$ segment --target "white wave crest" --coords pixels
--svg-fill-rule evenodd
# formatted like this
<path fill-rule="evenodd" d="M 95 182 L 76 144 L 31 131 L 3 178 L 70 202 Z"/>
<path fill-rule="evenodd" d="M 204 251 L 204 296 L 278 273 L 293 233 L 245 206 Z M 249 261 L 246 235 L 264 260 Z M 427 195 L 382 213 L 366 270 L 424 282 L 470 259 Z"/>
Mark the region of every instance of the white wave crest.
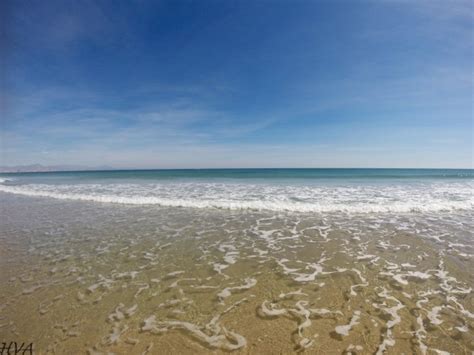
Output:
<path fill-rule="evenodd" d="M 64 200 L 72 200 L 135 205 L 157 205 L 167 207 L 213 208 L 237 210 L 263 210 L 322 213 L 328 212 L 371 213 L 398 212 L 397 213 L 472 210 L 473 206 L 472 184 L 451 184 L 408 186 L 337 186 L 267 185 L 213 183 L 168 183 L 166 184 L 86 184 L 64 185 L 33 184 L 21 185 L 0 185 L 0 191 L 8 193 L 37 197 L 46 197 Z"/>

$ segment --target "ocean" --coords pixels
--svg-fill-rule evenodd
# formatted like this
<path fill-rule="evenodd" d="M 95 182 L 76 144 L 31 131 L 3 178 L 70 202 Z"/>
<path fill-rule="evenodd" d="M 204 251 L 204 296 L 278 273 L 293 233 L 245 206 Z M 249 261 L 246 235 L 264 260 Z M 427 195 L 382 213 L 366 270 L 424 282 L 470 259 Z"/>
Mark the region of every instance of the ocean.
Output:
<path fill-rule="evenodd" d="M 451 170 L 431 169 L 203 169 L 199 170 L 142 170 L 63 172 L 4 174 L 0 181 L 0 191 L 30 196 L 47 197 L 59 199 L 80 200 L 108 203 L 178 207 L 240 209 L 304 212 L 391 212 L 469 210 L 473 207 L 472 193 L 474 177 L 474 170 L 462 169 Z"/>
<path fill-rule="evenodd" d="M 0 305 L 0 339 L 32 343 L 36 353 L 53 353 L 227 353 L 390 354 L 471 353 L 474 349 L 474 280 L 473 207 L 474 169 L 207 169 L 199 170 L 149 170 L 25 173 L 0 174 Z"/>

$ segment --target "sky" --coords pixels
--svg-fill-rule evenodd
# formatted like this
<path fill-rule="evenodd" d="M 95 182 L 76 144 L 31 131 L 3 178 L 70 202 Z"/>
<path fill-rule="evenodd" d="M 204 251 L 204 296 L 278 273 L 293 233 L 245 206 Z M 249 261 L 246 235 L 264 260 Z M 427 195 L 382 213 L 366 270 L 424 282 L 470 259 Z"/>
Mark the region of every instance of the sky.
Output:
<path fill-rule="evenodd" d="M 473 168 L 473 40 L 474 6 L 472 1 L 358 1 L 354 0 L 170 1 L 4 0 L 0 6 L 0 117 L 0 166 L 25 164 L 99 166 L 120 168 L 312 167 L 424 167 Z"/>

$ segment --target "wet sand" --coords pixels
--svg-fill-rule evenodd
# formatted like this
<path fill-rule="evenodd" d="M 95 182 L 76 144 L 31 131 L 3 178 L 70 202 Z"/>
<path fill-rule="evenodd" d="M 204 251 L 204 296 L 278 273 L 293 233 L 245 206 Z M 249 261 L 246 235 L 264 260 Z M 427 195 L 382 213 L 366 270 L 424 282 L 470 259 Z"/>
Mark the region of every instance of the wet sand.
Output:
<path fill-rule="evenodd" d="M 142 354 L 213 353 L 272 354 L 301 352 L 311 354 L 402 354 L 432 354 L 436 353 L 471 354 L 474 350 L 474 303 L 473 292 L 474 248 L 472 240 L 473 221 L 470 213 L 348 214 L 313 214 L 147 207 L 61 201 L 0 194 L 1 221 L 0 230 L 0 341 L 33 342 L 35 353 Z"/>

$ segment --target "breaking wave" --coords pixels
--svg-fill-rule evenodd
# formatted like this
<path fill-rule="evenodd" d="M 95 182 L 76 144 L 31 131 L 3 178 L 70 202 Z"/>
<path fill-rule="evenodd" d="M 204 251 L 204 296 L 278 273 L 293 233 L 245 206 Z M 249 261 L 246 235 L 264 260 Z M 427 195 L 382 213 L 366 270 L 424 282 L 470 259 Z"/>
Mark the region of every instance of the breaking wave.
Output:
<path fill-rule="evenodd" d="M 472 183 L 440 183 L 395 185 L 325 186 L 219 183 L 194 183 L 130 184 L 84 184 L 60 185 L 38 184 L 12 185 L 0 180 L 0 192 L 36 197 L 45 197 L 64 200 L 91 201 L 102 203 L 138 205 L 156 205 L 168 207 L 212 208 L 238 210 L 263 210 L 322 213 L 329 212 L 366 213 L 401 212 L 424 212 L 472 210 L 474 204 Z"/>

